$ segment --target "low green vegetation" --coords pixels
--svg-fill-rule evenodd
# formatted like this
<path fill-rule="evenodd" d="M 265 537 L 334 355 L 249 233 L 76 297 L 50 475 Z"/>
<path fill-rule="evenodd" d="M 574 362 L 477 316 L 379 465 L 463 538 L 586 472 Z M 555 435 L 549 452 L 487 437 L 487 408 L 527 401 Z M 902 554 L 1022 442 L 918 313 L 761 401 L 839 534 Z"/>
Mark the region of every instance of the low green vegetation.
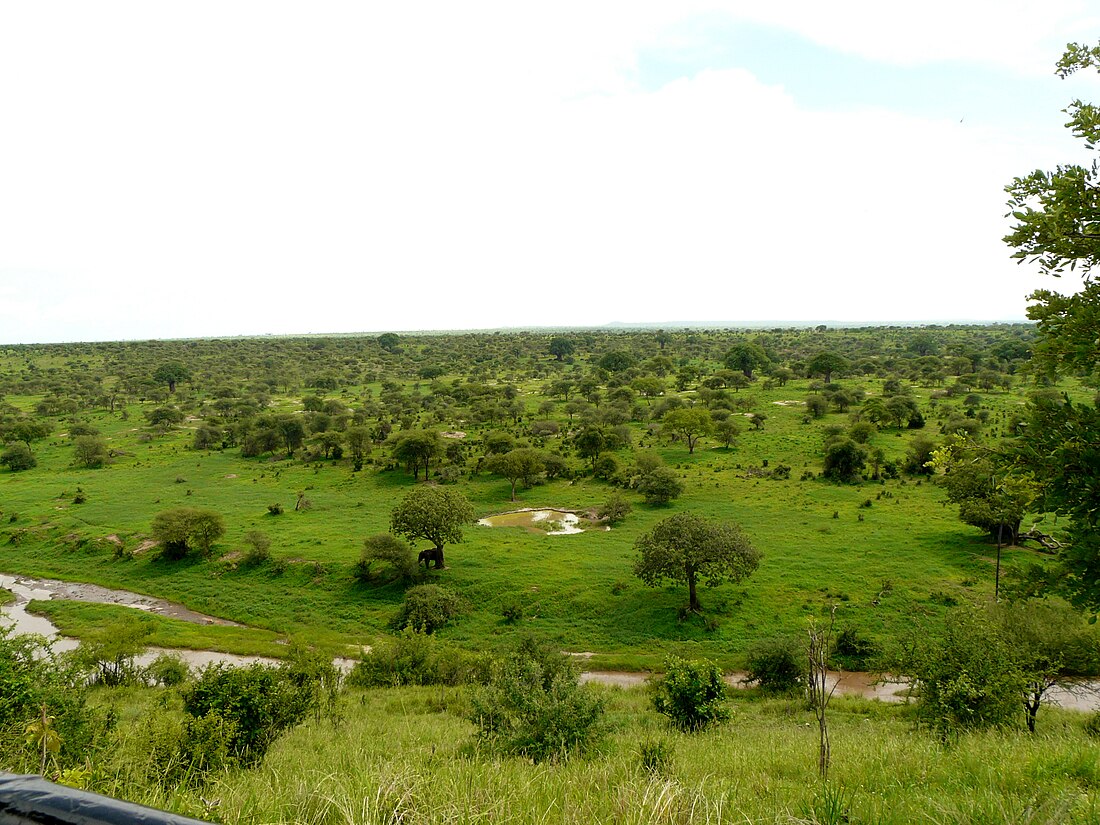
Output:
<path fill-rule="evenodd" d="M 159 596 L 284 637 L 304 635 L 335 647 L 380 643 L 390 634 L 409 587 L 433 583 L 456 595 L 465 608 L 436 632 L 471 649 L 503 650 L 514 627 L 567 650 L 594 652 L 587 665 L 658 669 L 668 655 L 711 658 L 727 669 L 744 667 L 748 650 L 763 639 L 800 633 L 807 618 L 836 603 L 840 622 L 874 644 L 896 636 L 917 616 L 935 624 L 952 604 L 985 598 L 995 585 L 996 542 L 964 523 L 918 457 L 942 446 L 959 421 L 975 424 L 989 444 L 1011 440 L 1025 402 L 1043 383 L 1027 370 L 1032 328 L 1008 325 L 982 328 L 632 332 L 569 334 L 573 349 L 558 361 L 541 333 L 402 336 L 395 350 L 363 338 L 204 341 L 0 348 L 0 432 L 34 452 L 36 467 L 0 471 L 0 567 L 8 572 L 85 581 Z M 735 525 L 760 556 L 755 572 L 699 589 L 694 607 L 687 577 L 650 588 L 636 575 L 639 541 L 666 520 L 690 517 Z M 577 513 L 586 532 L 570 536 L 478 526 L 474 520 L 520 507 L 556 508 Z M 1050 560 L 1037 542 L 1002 547 L 1004 576 Z M 94 470 L 73 462 L 75 437 L 101 437 L 109 447 L 106 465 Z M 855 449 L 842 482 L 826 479 L 827 447 L 839 432 Z M 711 422 L 732 422 L 725 435 L 704 425 L 690 446 L 672 411 L 704 412 Z M 823 350 L 842 352 L 849 365 L 825 381 L 806 374 L 805 364 Z M 726 356 L 744 342 L 765 352 L 768 361 L 731 369 Z M 632 353 L 633 366 L 609 372 L 598 364 L 609 351 Z M 187 366 L 173 389 L 153 375 L 169 361 Z M 1071 377 L 1058 390 L 1083 401 L 1089 392 Z M 1029 511 L 1020 532 L 1052 533 Z M 95 393 L 83 383 L 85 374 L 100 377 Z M 924 426 L 910 430 L 914 404 Z M 200 633 L 182 644 L 209 646 Z M 804 398 L 822 399 L 811 416 Z M 184 415 L 148 414 L 170 406 Z"/>

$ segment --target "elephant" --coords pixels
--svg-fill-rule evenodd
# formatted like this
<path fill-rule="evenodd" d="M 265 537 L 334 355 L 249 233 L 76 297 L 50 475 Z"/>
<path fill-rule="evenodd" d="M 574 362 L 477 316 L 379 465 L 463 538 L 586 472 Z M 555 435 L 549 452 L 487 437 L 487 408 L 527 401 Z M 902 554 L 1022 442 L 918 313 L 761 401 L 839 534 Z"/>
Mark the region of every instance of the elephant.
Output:
<path fill-rule="evenodd" d="M 439 569 L 443 567 L 443 550 L 440 548 L 434 548 L 421 551 L 418 556 L 418 565 L 423 562 L 425 570 L 429 569 L 429 562 L 434 562 L 435 569 Z"/>

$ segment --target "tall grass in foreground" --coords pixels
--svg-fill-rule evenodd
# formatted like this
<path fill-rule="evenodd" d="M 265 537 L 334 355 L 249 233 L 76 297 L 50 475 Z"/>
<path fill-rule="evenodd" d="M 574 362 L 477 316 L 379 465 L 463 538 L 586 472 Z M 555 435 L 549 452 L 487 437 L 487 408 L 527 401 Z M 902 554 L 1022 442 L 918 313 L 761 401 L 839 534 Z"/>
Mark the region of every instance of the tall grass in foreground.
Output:
<path fill-rule="evenodd" d="M 472 740 L 473 726 L 462 717 L 463 693 L 448 688 L 406 688 L 353 693 L 345 699 L 342 722 L 313 721 L 289 734 L 274 746 L 260 769 L 223 775 L 201 790 L 201 798 L 218 803 L 207 815 L 227 823 L 303 823 L 310 825 L 357 823 L 821 823 L 833 822 L 888 823 L 1100 822 L 1098 749 L 1082 730 L 1082 716 L 1046 708 L 1037 736 L 1009 730 L 966 736 L 945 748 L 928 735 L 914 731 L 906 710 L 858 700 L 837 699 L 829 712 L 834 749 L 832 779 L 824 786 L 817 777 L 814 717 L 799 700 L 737 700 L 731 722 L 701 734 L 678 734 L 650 709 L 646 691 L 607 689 L 615 731 L 601 752 L 588 758 L 543 765 L 486 753 Z M 651 771 L 642 766 L 643 744 L 665 742 L 670 757 Z M 159 804 L 180 802 L 150 789 Z"/>

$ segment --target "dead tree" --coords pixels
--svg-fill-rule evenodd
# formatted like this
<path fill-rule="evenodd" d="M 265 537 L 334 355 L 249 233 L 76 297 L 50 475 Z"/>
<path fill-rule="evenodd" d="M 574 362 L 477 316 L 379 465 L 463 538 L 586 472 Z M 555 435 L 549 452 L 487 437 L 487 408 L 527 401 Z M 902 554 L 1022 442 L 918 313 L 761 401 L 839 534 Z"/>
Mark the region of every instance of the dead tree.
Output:
<path fill-rule="evenodd" d="M 836 608 L 834 604 L 830 610 L 828 624 L 823 626 L 818 625 L 817 621 L 812 619 L 808 631 L 808 655 L 809 663 L 808 696 L 811 707 L 818 721 L 819 733 L 819 743 L 818 766 L 822 780 L 827 779 L 830 760 L 830 744 L 827 723 L 827 709 L 838 683 L 828 684 L 828 662 L 832 644 Z"/>

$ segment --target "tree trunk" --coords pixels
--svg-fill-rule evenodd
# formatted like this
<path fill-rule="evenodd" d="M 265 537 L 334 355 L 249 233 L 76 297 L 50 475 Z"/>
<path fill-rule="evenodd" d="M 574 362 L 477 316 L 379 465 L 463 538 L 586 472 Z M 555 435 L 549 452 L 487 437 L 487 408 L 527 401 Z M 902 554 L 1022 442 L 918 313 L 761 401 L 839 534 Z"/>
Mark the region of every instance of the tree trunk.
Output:
<path fill-rule="evenodd" d="M 511 501 L 514 503 L 516 500 L 516 486 L 517 480 L 511 480 Z"/>
<path fill-rule="evenodd" d="M 441 569 L 445 568 L 444 555 L 443 545 L 436 545 L 435 549 L 437 552 L 436 563 L 436 569 Z"/>
<path fill-rule="evenodd" d="M 693 611 L 697 611 L 701 608 L 697 596 L 697 585 L 695 572 L 693 571 L 688 574 L 689 598 L 689 609 Z"/>

